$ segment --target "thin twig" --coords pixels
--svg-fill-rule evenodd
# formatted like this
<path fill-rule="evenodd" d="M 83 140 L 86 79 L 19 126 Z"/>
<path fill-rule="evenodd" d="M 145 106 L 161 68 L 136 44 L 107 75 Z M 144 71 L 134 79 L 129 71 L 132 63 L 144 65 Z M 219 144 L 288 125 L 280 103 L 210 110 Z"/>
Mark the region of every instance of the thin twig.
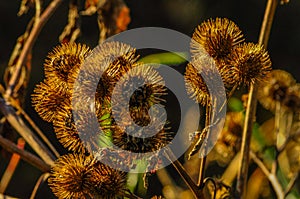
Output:
<path fill-rule="evenodd" d="M 199 170 L 198 177 L 198 182 L 197 184 L 200 188 L 203 187 L 203 184 L 205 172 L 206 156 L 206 150 L 207 142 L 204 142 L 203 151 L 202 150 L 203 155 L 204 156 L 200 158 Z M 211 115 L 211 110 L 212 110 L 211 106 L 207 105 L 206 107 L 206 111 L 205 128 L 209 127 L 210 123 Z M 209 139 L 208 138 L 210 134 L 210 128 L 208 128 L 207 131 L 205 138 L 205 139 Z"/>
<path fill-rule="evenodd" d="M 0 98 L 0 109 L 5 117 L 7 118 L 7 120 L 11 125 L 25 140 L 31 147 L 48 165 L 52 165 L 55 158 L 53 155 L 47 148 L 36 136 L 24 122 L 16 113 L 14 109 L 9 105 L 8 105 L 4 99 Z"/>
<path fill-rule="evenodd" d="M 48 172 L 50 170 L 50 166 L 36 156 L 25 150 L 23 150 L 17 147 L 17 145 L 9 140 L 0 135 L 0 144 L 3 148 L 9 152 L 19 154 L 22 159 L 27 162 L 44 172 Z"/>
<path fill-rule="evenodd" d="M 10 159 L 10 161 L 1 179 L 0 188 L 0 193 L 5 193 L 5 191 L 16 169 L 20 159 L 20 155 L 15 153 L 14 152 Z M 23 150 L 25 145 L 25 140 L 23 138 L 19 138 L 17 142 L 17 147 Z"/>
<path fill-rule="evenodd" d="M 256 83 L 250 85 L 249 94 L 246 113 L 244 126 L 243 131 L 241 151 L 242 156 L 240 162 L 240 169 L 238 173 L 237 181 L 236 194 L 235 192 L 237 198 L 245 198 L 246 192 L 246 185 L 248 173 L 249 159 L 250 143 L 253 126 L 255 120 L 257 101 L 257 87 Z M 279 0 L 268 0 L 263 21 L 262 24 L 258 43 L 264 45 L 264 48 L 267 48 L 268 40 L 269 40 L 270 32 L 278 1 Z"/>
<path fill-rule="evenodd" d="M 6 92 L 6 97 L 11 96 L 11 95 L 13 91 L 17 80 L 21 72 L 21 70 L 30 51 L 41 30 L 46 23 L 50 17 L 58 7 L 63 0 L 53 0 L 44 11 L 37 20 L 30 33 L 30 34 L 27 39 L 21 52 L 18 60 L 16 64 L 16 69 L 9 81 L 9 83 Z"/>
<path fill-rule="evenodd" d="M 258 166 L 266 176 L 270 182 L 276 194 L 277 198 L 278 199 L 284 199 L 284 193 L 283 189 L 276 176 L 277 175 L 272 174 L 267 168 L 264 164 L 256 155 L 256 154 L 251 151 L 250 150 L 250 155 L 252 159 Z"/>
<path fill-rule="evenodd" d="M 287 196 L 290 192 L 294 186 L 296 182 L 297 178 L 298 180 L 299 174 L 300 173 L 296 173 L 292 178 L 288 184 L 284 192 L 284 196 Z"/>
<path fill-rule="evenodd" d="M 30 197 L 30 199 L 35 199 L 35 197 L 39 188 L 41 184 L 47 180 L 50 174 L 48 173 L 43 173 L 39 178 L 35 185 Z"/>

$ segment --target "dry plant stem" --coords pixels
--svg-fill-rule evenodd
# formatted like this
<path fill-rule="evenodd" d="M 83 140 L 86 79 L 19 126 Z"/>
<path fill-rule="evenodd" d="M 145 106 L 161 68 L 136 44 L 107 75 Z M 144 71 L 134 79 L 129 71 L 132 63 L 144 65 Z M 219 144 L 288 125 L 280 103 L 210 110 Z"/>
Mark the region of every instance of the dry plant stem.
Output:
<path fill-rule="evenodd" d="M 200 153 L 202 152 L 204 155 L 200 160 L 199 168 L 198 181 L 197 185 L 201 188 L 203 187 L 203 183 L 205 174 L 205 172 L 206 154 L 206 149 L 207 141 L 205 141 L 203 147 L 203 153 L 200 149 L 199 152 Z M 210 133 L 210 128 L 209 128 L 211 116 L 211 113 L 212 107 L 207 105 L 206 108 L 206 115 L 205 124 L 205 128 L 208 128 L 207 133 L 205 137 L 205 139 L 209 137 Z"/>
<path fill-rule="evenodd" d="M 240 160 L 240 156 L 241 154 L 239 151 L 231 161 L 229 165 L 228 165 L 226 169 L 223 173 L 221 178 L 223 183 L 229 186 L 231 186 L 233 182 L 236 177 L 237 173 L 237 169 L 236 168 Z"/>
<path fill-rule="evenodd" d="M 35 199 L 35 197 L 39 187 L 40 187 L 41 184 L 47 180 L 50 174 L 48 173 L 43 173 L 39 178 L 35 185 L 30 197 L 30 199 Z"/>
<path fill-rule="evenodd" d="M 5 193 L 5 191 L 16 169 L 20 159 L 20 155 L 13 153 L 10 159 L 10 161 L 1 179 L 0 188 L 0 193 Z M 25 140 L 23 138 L 19 138 L 17 142 L 17 147 L 23 150 L 25 145 Z"/>
<path fill-rule="evenodd" d="M 27 39 L 21 52 L 18 60 L 16 64 L 16 69 L 9 81 L 8 87 L 6 91 L 6 96 L 11 96 L 15 86 L 15 84 L 21 72 L 22 64 L 23 66 L 29 53 L 35 41 L 41 30 L 50 17 L 54 12 L 63 0 L 53 0 L 44 11 L 38 18 L 39 19 L 35 19 L 35 23 Z M 35 5 L 38 7 L 36 8 L 40 8 L 40 3 L 39 3 Z M 35 15 L 38 16 L 38 10 Z M 41 9 L 36 9 L 39 10 Z"/>
<path fill-rule="evenodd" d="M 172 162 L 172 164 L 179 174 L 189 188 L 193 194 L 195 198 L 201 198 L 202 195 L 198 186 L 194 183 L 192 179 L 188 174 L 183 166 L 177 159 L 173 153 L 170 149 L 166 149 L 165 152 L 166 157 Z"/>
<path fill-rule="evenodd" d="M 252 159 L 258 166 L 263 172 L 267 177 L 271 184 L 276 194 L 277 198 L 278 199 L 284 199 L 285 195 L 283 189 L 276 176 L 268 170 L 264 164 L 256 155 L 256 154 L 251 151 L 250 150 L 250 155 Z"/>
<path fill-rule="evenodd" d="M 13 197 L 5 195 L 4 195 L 0 193 L 0 199 L 19 199 L 14 197 Z"/>
<path fill-rule="evenodd" d="M 242 155 L 237 179 L 236 196 L 241 199 L 245 198 L 246 192 L 246 185 L 248 173 L 249 159 L 250 143 L 253 124 L 255 120 L 257 101 L 257 86 L 255 83 L 251 85 L 249 91 L 249 96 L 248 100 L 246 113 L 242 140 L 241 153 Z M 264 45 L 265 48 L 267 48 L 270 32 L 276 8 L 278 4 L 278 0 L 268 0 L 263 21 L 262 24 L 258 43 Z"/>
<path fill-rule="evenodd" d="M 44 145 L 26 125 L 22 119 L 17 115 L 15 111 L 11 106 L 6 103 L 4 99 L 0 98 L 0 109 L 3 114 L 11 125 L 24 139 L 31 147 L 41 158 L 46 163 L 49 165 L 52 165 L 54 161 L 54 157 L 48 149 Z"/>
<path fill-rule="evenodd" d="M 26 151 L 19 148 L 18 147 L 15 143 L 11 142 L 11 141 L 4 138 L 0 135 L 0 145 L 4 148 L 9 152 L 19 154 L 22 159 L 27 162 L 44 172 L 48 172 L 50 170 L 50 166 L 43 161 L 41 159 L 34 155 L 29 152 Z"/>
<path fill-rule="evenodd" d="M 23 115 L 25 119 L 37 133 L 49 148 L 56 157 L 58 158 L 60 155 L 52 144 L 49 140 L 39 128 L 34 122 L 28 115 L 21 107 L 18 107 L 18 110 L 20 110 L 22 115 Z"/>
<path fill-rule="evenodd" d="M 292 178 L 288 184 L 285 191 L 284 192 L 284 196 L 287 196 L 290 192 L 295 184 L 297 179 L 298 179 L 299 175 L 299 173 L 296 173 Z"/>

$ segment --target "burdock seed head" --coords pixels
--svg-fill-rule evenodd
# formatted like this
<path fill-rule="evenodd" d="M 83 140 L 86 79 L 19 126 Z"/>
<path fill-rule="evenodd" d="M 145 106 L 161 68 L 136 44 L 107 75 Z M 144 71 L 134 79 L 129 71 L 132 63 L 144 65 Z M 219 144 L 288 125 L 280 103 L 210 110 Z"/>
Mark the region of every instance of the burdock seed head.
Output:
<path fill-rule="evenodd" d="M 286 98 L 288 95 L 288 89 L 294 85 L 296 84 L 296 80 L 293 78 L 291 74 L 285 71 L 276 69 L 278 70 L 273 70 L 269 73 L 265 79 L 265 82 L 261 83 L 259 86 L 258 95 L 258 99 L 262 106 L 268 110 L 275 112 L 276 103 L 282 104 L 286 102 Z"/>
<path fill-rule="evenodd" d="M 56 47 L 48 54 L 47 58 L 44 63 L 45 75 L 47 79 L 55 80 L 61 83 L 72 87 L 72 85 L 76 79 L 78 72 L 83 61 L 90 51 L 89 47 L 83 44 L 70 43 L 66 43 L 60 45 Z"/>
<path fill-rule="evenodd" d="M 218 18 L 214 19 L 210 19 L 204 22 L 197 27 L 194 32 L 192 37 L 191 48 L 192 56 L 197 57 L 199 52 L 202 53 L 202 48 L 204 48 L 207 53 L 214 59 L 223 59 L 227 57 L 231 52 L 234 46 L 238 44 L 243 41 L 243 35 L 241 31 L 237 25 L 232 21 L 226 18 Z"/>
<path fill-rule="evenodd" d="M 91 189 L 92 184 L 89 179 L 91 174 L 91 168 L 93 164 L 93 158 L 90 156 L 85 156 L 81 154 L 68 154 L 58 158 L 55 163 L 51 170 L 50 176 L 48 180 L 49 185 L 53 192 L 57 197 L 62 199 L 81 198 L 93 198 L 93 193 Z"/>
<path fill-rule="evenodd" d="M 267 75 L 271 70 L 271 61 L 268 52 L 264 49 L 262 45 L 251 43 L 244 43 L 235 47 L 231 55 L 230 60 L 231 65 L 232 63 L 234 73 L 233 80 L 238 84 L 243 84 L 247 86 L 255 82 L 260 82 L 264 80 Z"/>
<path fill-rule="evenodd" d="M 68 89 L 57 84 L 51 81 L 45 81 L 40 83 L 35 87 L 34 92 L 31 96 L 32 98 L 32 102 L 33 106 L 42 119 L 49 122 L 53 122 L 54 121 L 56 117 L 58 112 L 62 109 L 63 106 L 71 106 L 71 104 L 70 100 L 71 94 Z"/>

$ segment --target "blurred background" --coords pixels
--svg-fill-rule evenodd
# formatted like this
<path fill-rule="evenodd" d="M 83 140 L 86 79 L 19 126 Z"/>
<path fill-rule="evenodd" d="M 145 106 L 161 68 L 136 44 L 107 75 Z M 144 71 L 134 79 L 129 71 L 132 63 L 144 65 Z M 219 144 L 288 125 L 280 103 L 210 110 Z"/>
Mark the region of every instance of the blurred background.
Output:
<path fill-rule="evenodd" d="M 230 19 L 238 25 L 242 31 L 247 41 L 252 42 L 257 42 L 261 24 L 263 17 L 265 5 L 267 1 L 255 0 L 242 1 L 238 0 L 124 0 L 130 9 L 131 21 L 127 29 L 152 26 L 168 28 L 179 31 L 189 36 L 191 36 L 196 26 L 208 18 L 225 17 Z M 293 74 L 297 81 L 300 82 L 300 1 L 294 0 L 287 4 L 278 7 L 276 13 L 268 47 L 268 51 L 275 69 L 283 69 Z M 34 85 L 44 79 L 43 68 L 43 62 L 48 53 L 55 46 L 59 44 L 58 38 L 67 23 L 68 5 L 68 1 L 64 1 L 47 23 L 40 34 L 33 48 L 32 57 L 32 71 L 29 86 L 27 91 L 25 109 L 32 118 L 54 143 L 61 153 L 65 152 L 61 145 L 57 142 L 51 126 L 40 118 L 31 106 L 30 95 L 33 91 Z M 29 21 L 34 13 L 34 9 L 30 10 L 27 14 L 20 17 L 17 16 L 21 0 L 11 0 L 9 1 L 0 1 L 0 74 L 3 78 L 3 73 L 8 63 L 9 58 L 16 43 L 16 39 L 24 32 Z M 21 161 L 5 194 L 23 198 L 28 198 L 40 173 L 37 169 Z M 81 16 L 81 35 L 77 41 L 88 44 L 91 48 L 97 45 L 99 32 L 97 24 L 97 16 Z M 37 198 L 54 198 L 47 186 L 43 186 L 38 194 Z M 4 158 L 0 157 L 0 173 L 3 173 L 8 160 Z M 160 194 L 160 191 L 154 187 L 149 195 Z M 43 5 L 47 5 L 51 1 L 45 0 Z M 0 82 L 3 83 L 2 77 Z"/>

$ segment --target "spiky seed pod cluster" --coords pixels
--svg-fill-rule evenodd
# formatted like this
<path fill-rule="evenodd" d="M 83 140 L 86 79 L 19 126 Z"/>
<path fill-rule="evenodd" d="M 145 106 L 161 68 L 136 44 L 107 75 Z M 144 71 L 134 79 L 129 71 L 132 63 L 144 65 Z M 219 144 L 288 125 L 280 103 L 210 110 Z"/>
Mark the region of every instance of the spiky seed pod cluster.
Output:
<path fill-rule="evenodd" d="M 275 112 L 276 108 L 276 104 L 279 104 L 283 108 L 288 109 L 294 111 L 300 111 L 300 87 L 299 85 L 290 73 L 282 70 L 274 70 L 269 73 L 266 78 L 266 83 L 260 84 L 258 92 L 258 99 L 262 106 L 268 110 Z"/>
<path fill-rule="evenodd" d="M 214 59 L 215 65 L 221 76 L 225 88 L 229 91 L 232 89 L 242 85 L 248 86 L 253 83 L 263 81 L 265 77 L 271 70 L 271 62 L 267 51 L 259 44 L 248 43 L 244 42 L 243 34 L 239 28 L 234 22 L 224 18 L 218 18 L 214 19 L 209 19 L 198 26 L 194 31 L 191 43 L 192 62 L 195 66 L 195 62 L 199 61 L 206 55 L 211 57 Z M 189 89 L 192 97 L 202 104 L 209 103 L 206 99 L 200 100 L 204 92 L 207 97 L 209 94 L 201 82 L 198 89 L 194 88 L 193 90 Z M 199 74 L 197 75 L 196 71 L 191 72 L 189 64 L 185 75 L 190 79 L 187 83 L 196 85 L 198 84 Z M 202 88 L 203 92 L 199 92 Z"/>
<path fill-rule="evenodd" d="M 86 156 L 82 154 L 68 154 L 58 158 L 55 163 L 51 170 L 50 176 L 48 180 L 50 187 L 55 195 L 59 198 L 65 199 L 78 198 L 104 198 L 111 199 L 116 198 L 120 193 L 124 192 L 126 184 L 126 173 L 119 171 L 113 169 L 99 162 L 95 161 L 95 158 L 91 156 Z"/>
<path fill-rule="evenodd" d="M 126 177 L 124 172 L 118 172 L 99 162 L 90 156 L 90 151 L 99 151 L 99 143 L 103 137 L 102 132 L 111 139 L 117 148 L 133 151 L 138 153 L 153 152 L 163 147 L 172 140 L 173 134 L 167 132 L 165 125 L 159 129 L 154 125 L 145 129 L 139 128 L 135 135 L 139 136 L 146 135 L 144 139 L 126 134 L 132 129 L 132 121 L 141 127 L 146 126 L 151 122 L 155 124 L 160 118 L 151 118 L 148 112 L 152 105 L 164 102 L 162 96 L 167 93 L 161 76 L 152 69 L 141 65 L 136 62 L 138 57 L 135 53 L 135 49 L 128 45 L 118 42 L 106 42 L 101 45 L 91 52 L 85 45 L 78 44 L 63 44 L 55 48 L 48 56 L 45 62 L 45 71 L 46 77 L 45 82 L 37 86 L 32 97 L 33 104 L 42 118 L 49 122 L 53 122 L 54 130 L 58 139 L 64 147 L 74 153 L 60 157 L 52 168 L 49 184 L 55 195 L 61 198 L 114 198 L 125 191 Z M 111 98 L 114 90 L 121 96 L 114 101 L 116 105 L 124 103 L 130 108 L 120 107 L 118 115 L 125 121 L 120 128 L 112 116 Z M 101 159 L 113 163 L 121 157 L 118 151 L 113 155 L 102 153 Z M 132 157 L 128 157 L 117 165 L 126 168 L 130 167 Z M 126 91 L 131 89 L 135 92 L 125 97 Z M 133 88 L 137 82 L 143 86 Z M 151 134 L 157 133 L 151 137 L 146 136 Z M 92 89 L 91 85 L 96 86 Z"/>

